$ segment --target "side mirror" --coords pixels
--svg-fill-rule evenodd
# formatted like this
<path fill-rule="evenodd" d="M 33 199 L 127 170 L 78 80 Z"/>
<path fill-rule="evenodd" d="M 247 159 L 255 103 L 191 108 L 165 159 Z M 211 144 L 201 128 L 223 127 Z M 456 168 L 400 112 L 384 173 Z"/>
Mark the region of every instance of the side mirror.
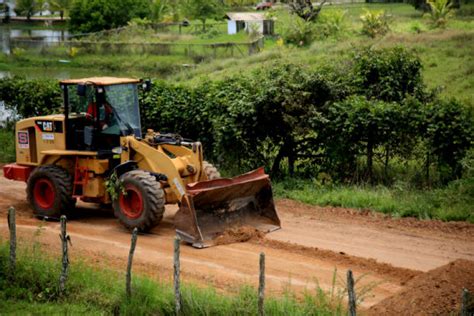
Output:
<path fill-rule="evenodd" d="M 147 92 L 151 91 L 152 85 L 152 83 L 150 79 L 145 79 L 142 83 L 142 87 L 145 92 Z"/>
<path fill-rule="evenodd" d="M 77 86 L 77 95 L 80 96 L 86 96 L 86 86 L 87 85 L 79 84 Z"/>

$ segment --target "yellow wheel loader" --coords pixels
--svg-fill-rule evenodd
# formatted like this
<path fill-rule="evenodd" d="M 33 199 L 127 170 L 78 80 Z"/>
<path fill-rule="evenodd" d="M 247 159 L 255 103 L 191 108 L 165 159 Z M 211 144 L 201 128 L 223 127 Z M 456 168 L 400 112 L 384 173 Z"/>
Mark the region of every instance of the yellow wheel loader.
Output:
<path fill-rule="evenodd" d="M 4 166 L 4 174 L 6 178 L 27 182 L 27 197 L 37 217 L 56 219 L 62 214 L 73 210 L 78 199 L 84 202 L 112 204 L 115 215 L 124 226 L 130 229 L 137 228 L 144 233 L 160 223 L 165 210 L 165 204 L 179 204 L 179 209 L 174 218 L 177 234 L 185 241 L 199 248 L 211 246 L 217 237 L 227 230 L 242 226 L 251 226 L 263 232 L 269 232 L 280 228 L 280 222 L 274 206 L 271 184 L 268 176 L 260 169 L 229 179 L 221 178 L 216 168 L 203 160 L 203 151 L 200 143 L 183 138 L 175 134 L 161 134 L 149 129 L 142 135 L 138 97 L 138 89 L 141 84 L 146 91 L 150 86 L 149 82 L 135 79 L 104 77 L 95 77 L 75 80 L 65 80 L 60 82 L 64 100 L 64 114 L 23 119 L 16 124 L 16 163 Z"/>

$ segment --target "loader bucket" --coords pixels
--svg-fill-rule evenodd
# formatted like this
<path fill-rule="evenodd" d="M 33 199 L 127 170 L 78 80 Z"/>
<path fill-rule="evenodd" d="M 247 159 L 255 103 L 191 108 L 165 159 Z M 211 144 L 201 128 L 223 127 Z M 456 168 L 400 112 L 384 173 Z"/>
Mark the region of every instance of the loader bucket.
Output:
<path fill-rule="evenodd" d="M 194 183 L 187 185 L 187 193 L 182 198 L 180 207 L 175 216 L 175 227 L 180 238 L 198 248 L 208 247 L 214 245 L 218 237 L 224 234 L 227 230 L 247 226 L 253 227 L 262 232 L 270 232 L 281 228 L 280 221 L 275 209 L 269 176 L 261 168 L 228 180 L 224 178 Z"/>

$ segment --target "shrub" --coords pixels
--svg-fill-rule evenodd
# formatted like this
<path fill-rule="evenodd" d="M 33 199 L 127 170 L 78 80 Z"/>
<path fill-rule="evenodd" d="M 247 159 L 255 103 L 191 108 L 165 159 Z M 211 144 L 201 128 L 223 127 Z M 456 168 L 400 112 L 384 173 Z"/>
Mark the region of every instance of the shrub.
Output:
<path fill-rule="evenodd" d="M 15 134 L 13 130 L 6 129 L 0 128 L 0 144 L 3 144 L 2 145 L 0 149 L 0 163 L 6 163 L 15 161 Z"/>
<path fill-rule="evenodd" d="M 50 114 L 58 111 L 62 103 L 61 91 L 56 80 L 36 79 L 31 80 L 21 77 L 14 77 L 0 79 L 0 100 L 3 100 L 6 108 L 15 110 L 20 117 L 27 117 Z"/>
<path fill-rule="evenodd" d="M 145 18 L 149 13 L 149 4 L 147 0 L 75 0 L 72 5 L 69 24 L 72 31 L 85 33 L 90 32 L 95 32 L 107 29 L 115 28 L 126 25 L 128 21 L 132 20 L 134 18 Z"/>
<path fill-rule="evenodd" d="M 447 166 L 450 172 L 443 177 L 444 183 L 454 178 L 460 178 L 462 174 L 462 166 L 461 162 L 472 146 L 474 139 L 474 116 L 471 109 L 467 108 L 453 98 L 452 100 L 436 100 L 428 105 L 425 118 L 426 124 L 426 139 L 429 145 L 430 152 L 437 160 L 437 164 L 441 167 Z"/>
<path fill-rule="evenodd" d="M 421 98 L 425 97 L 425 89 L 421 72 L 422 68 L 421 60 L 414 52 L 400 47 L 384 49 L 377 49 L 365 48 L 355 51 L 354 58 L 354 79 L 360 94 L 365 95 L 370 98 L 374 98 L 386 101 L 393 101 L 398 102 L 404 99 L 407 95 L 411 95 Z"/>
<path fill-rule="evenodd" d="M 341 10 L 332 10 L 330 11 L 324 11 L 320 16 L 317 22 L 318 26 L 318 34 L 322 34 L 323 37 L 336 36 L 340 34 L 346 30 L 346 24 L 345 22 L 347 11 Z"/>
<path fill-rule="evenodd" d="M 362 21 L 363 26 L 362 27 L 362 33 L 369 36 L 369 37 L 374 38 L 380 35 L 386 34 L 389 30 L 388 17 L 383 10 L 379 11 L 373 11 L 365 10 L 365 14 L 361 15 L 360 17 Z"/>
<path fill-rule="evenodd" d="M 286 43 L 287 43 L 299 46 L 307 46 L 311 44 L 315 39 L 316 31 L 315 24 L 311 23 L 312 22 L 307 22 L 301 19 L 292 19 L 284 28 L 282 33 L 282 37 Z"/>
<path fill-rule="evenodd" d="M 433 27 L 441 27 L 439 28 L 445 27 L 449 19 L 452 15 L 451 4 L 449 0 L 426 0 L 430 8 L 430 15 Z"/>

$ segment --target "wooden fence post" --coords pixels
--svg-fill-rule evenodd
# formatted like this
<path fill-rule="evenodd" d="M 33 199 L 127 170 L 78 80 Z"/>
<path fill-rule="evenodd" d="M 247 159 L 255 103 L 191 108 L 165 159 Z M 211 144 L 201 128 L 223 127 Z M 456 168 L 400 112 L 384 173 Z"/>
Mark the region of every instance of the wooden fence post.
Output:
<path fill-rule="evenodd" d="M 265 314 L 264 305 L 265 284 L 265 255 L 262 251 L 260 254 L 259 266 L 260 266 L 259 280 L 258 297 L 258 314 L 259 316 L 263 316 Z"/>
<path fill-rule="evenodd" d="M 351 270 L 348 270 L 347 275 L 347 286 L 349 302 L 348 303 L 349 315 L 352 316 L 356 316 L 356 296 L 354 288 L 354 283 L 353 274 Z"/>
<path fill-rule="evenodd" d="M 66 283 L 68 276 L 69 257 L 68 256 L 68 242 L 70 242 L 70 237 L 67 233 L 67 220 L 66 216 L 62 215 L 60 219 L 61 230 L 60 237 L 62 244 L 62 268 L 59 280 L 59 292 L 60 296 L 64 295 L 66 287 Z"/>
<path fill-rule="evenodd" d="M 180 239 L 177 235 L 174 240 L 174 281 L 175 303 L 175 311 L 176 315 L 180 315 L 182 311 L 182 305 L 180 287 Z"/>
<path fill-rule="evenodd" d="M 16 266 L 16 227 L 15 208 L 11 206 L 8 210 L 8 225 L 10 233 L 10 273 L 12 277 L 14 277 Z"/>
<path fill-rule="evenodd" d="M 461 309 L 460 314 L 462 316 L 467 316 L 472 315 L 473 309 L 471 305 L 472 304 L 469 290 L 465 288 L 463 288 L 462 293 Z"/>
<path fill-rule="evenodd" d="M 138 230 L 137 228 L 134 228 L 133 233 L 132 231 L 131 245 L 129 253 L 127 269 L 126 276 L 126 294 L 128 299 L 130 299 L 132 294 L 131 285 L 131 274 L 133 258 L 137 240 Z"/>

